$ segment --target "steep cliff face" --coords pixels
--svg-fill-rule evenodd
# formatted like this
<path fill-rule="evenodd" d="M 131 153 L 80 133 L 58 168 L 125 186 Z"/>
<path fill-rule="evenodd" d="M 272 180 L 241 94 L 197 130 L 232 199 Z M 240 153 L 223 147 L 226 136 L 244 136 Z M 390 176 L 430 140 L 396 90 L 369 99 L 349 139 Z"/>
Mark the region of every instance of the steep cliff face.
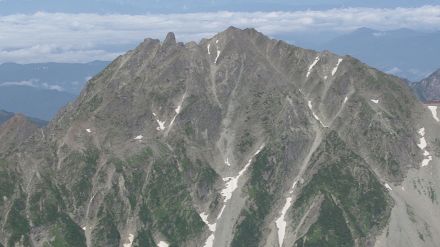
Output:
<path fill-rule="evenodd" d="M 0 242 L 4 245 L 35 246 L 363 246 L 394 246 L 403 228 L 412 234 L 407 236 L 412 245 L 421 241 L 427 245 L 438 245 L 438 224 L 424 215 L 439 213 L 436 196 L 439 186 L 435 180 L 437 174 L 438 124 L 427 109 L 415 99 L 401 80 L 372 69 L 350 57 L 302 49 L 267 37 L 252 29 L 240 30 L 233 27 L 199 43 L 178 43 L 171 32 L 163 42 L 147 39 L 135 49 L 118 58 L 88 83 L 77 100 L 60 112 L 44 131 L 36 132 L 13 152 L 1 153 L 2 189 Z M 410 186 L 413 180 L 421 185 Z"/>
<path fill-rule="evenodd" d="M 440 99 L 440 69 L 433 73 L 425 79 L 424 79 L 419 82 L 413 83 L 412 86 L 421 99 L 425 101 L 439 101 Z"/>

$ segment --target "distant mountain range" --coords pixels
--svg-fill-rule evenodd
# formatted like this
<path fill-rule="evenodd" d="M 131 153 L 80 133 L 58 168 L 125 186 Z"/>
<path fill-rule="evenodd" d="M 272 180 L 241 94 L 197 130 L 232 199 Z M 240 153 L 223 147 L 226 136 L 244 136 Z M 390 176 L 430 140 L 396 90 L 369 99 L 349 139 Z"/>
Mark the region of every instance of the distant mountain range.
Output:
<path fill-rule="evenodd" d="M 83 64 L 67 63 L 54 63 L 24 64 L 6 63 L 0 65 L 0 109 L 4 109 L 12 112 L 18 112 L 41 119 L 50 120 L 58 110 L 72 100 L 77 96 L 87 80 L 98 73 L 109 64 L 108 62 L 98 61 Z"/>
<path fill-rule="evenodd" d="M 406 29 L 402 29 L 387 31 L 382 31 L 366 28 L 361 28 L 352 32 L 338 36 L 333 33 L 295 35 L 286 38 L 292 43 L 296 45 L 319 50 L 329 50 L 338 54 L 343 55 L 347 54 L 357 58 L 371 66 L 375 67 L 383 71 L 414 81 L 418 81 L 424 78 L 440 67 L 440 59 L 438 59 L 440 52 L 440 32 L 423 32 Z"/>
<path fill-rule="evenodd" d="M 10 119 L 17 115 L 17 114 L 10 112 L 2 110 L 0 110 L 0 125 L 4 123 Z M 36 125 L 36 126 L 41 127 L 45 126 L 47 123 L 48 122 L 40 119 L 30 117 L 26 117 L 29 121 Z"/>

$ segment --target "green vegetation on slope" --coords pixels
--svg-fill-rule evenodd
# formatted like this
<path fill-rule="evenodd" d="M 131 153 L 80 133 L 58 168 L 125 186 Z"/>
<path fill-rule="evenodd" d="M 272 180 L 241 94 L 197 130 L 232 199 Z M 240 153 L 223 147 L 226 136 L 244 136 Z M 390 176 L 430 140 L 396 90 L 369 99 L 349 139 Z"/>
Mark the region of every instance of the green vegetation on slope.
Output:
<path fill-rule="evenodd" d="M 331 230 L 326 222 L 332 221 L 341 225 L 332 227 L 344 230 L 346 222 L 351 232 L 351 239 L 344 231 L 323 233 L 333 237 L 327 239 L 326 247 L 335 242 L 341 244 L 350 243 L 356 239 L 367 238 L 369 233 L 375 233 L 382 229 L 385 225 L 390 215 L 392 204 L 391 199 L 387 194 L 385 190 L 373 173 L 369 170 L 360 157 L 348 149 L 334 131 L 327 136 L 325 141 L 317 151 L 311 160 L 312 170 L 318 170 L 312 178 L 304 187 L 300 195 L 294 205 L 298 212 L 304 213 L 314 199 L 319 195 L 324 195 L 327 201 L 324 206 L 328 207 L 327 203 L 332 203 L 343 212 L 344 220 L 342 221 L 338 218 L 337 213 L 321 215 L 317 222 L 315 222 L 303 238 L 302 242 L 306 247 L 309 239 L 314 239 L 317 229 L 325 230 L 323 229 Z M 298 219 L 302 215 L 297 215 L 294 211 L 294 218 Z M 339 211 L 335 209 L 332 211 Z"/>
<path fill-rule="evenodd" d="M 272 177 L 274 172 L 270 164 L 269 159 L 270 153 L 266 147 L 257 155 L 253 164 L 252 165 L 252 171 L 248 186 L 249 200 L 251 204 L 248 209 L 243 210 L 241 217 L 245 218 L 238 226 L 231 245 L 232 247 L 247 246 L 258 246 L 261 239 L 261 228 L 265 218 L 271 210 L 271 203 L 273 199 L 272 193 L 270 190 L 268 180 Z"/>
<path fill-rule="evenodd" d="M 336 204 L 331 197 L 325 196 L 325 198 L 321 205 L 319 216 L 315 224 L 311 226 L 306 236 L 303 237 L 297 241 L 297 247 L 320 247 L 324 246 L 329 247 L 346 247 L 353 246 L 354 244 L 350 231 L 347 225 L 342 211 Z"/>

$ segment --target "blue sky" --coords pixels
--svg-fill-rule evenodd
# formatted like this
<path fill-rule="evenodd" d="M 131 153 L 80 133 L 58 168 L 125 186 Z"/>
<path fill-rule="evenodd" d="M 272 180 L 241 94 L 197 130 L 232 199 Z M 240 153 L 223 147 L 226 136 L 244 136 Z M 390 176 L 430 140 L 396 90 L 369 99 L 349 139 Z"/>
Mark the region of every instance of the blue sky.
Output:
<path fill-rule="evenodd" d="M 296 34 L 306 34 L 310 37 L 322 38 L 326 35 L 335 35 L 349 32 L 361 27 L 367 27 L 380 30 L 390 30 L 404 28 L 431 32 L 440 30 L 440 1 L 424 0 L 378 0 L 362 1 L 345 0 L 341 1 L 329 0 L 301 0 L 297 1 L 277 0 L 268 1 L 232 0 L 217 1 L 213 0 L 164 0 L 158 1 L 120 0 L 0 0 L 0 63 L 9 62 L 27 63 L 40 62 L 86 62 L 94 60 L 112 60 L 118 55 L 134 47 L 146 37 L 162 39 L 168 31 L 173 31 L 180 41 L 197 41 L 204 37 L 209 37 L 233 25 L 241 28 L 252 27 L 273 37 L 286 37 Z"/>
<path fill-rule="evenodd" d="M 214 0 L 152 0 L 145 1 L 135 0 L 32 0 L 0 0 L 0 14 L 5 15 L 9 14 L 24 13 L 30 14 L 38 11 L 51 12 L 80 13 L 109 13 L 132 14 L 159 13 L 180 13 L 222 11 L 293 11 L 310 9 L 317 10 L 322 10 L 332 8 L 360 7 L 381 8 L 406 7 L 416 7 L 424 5 L 434 5 L 439 4 L 439 0 L 342 0 L 273 0 L 269 1 L 265 0 L 224 0 L 220 1 Z"/>

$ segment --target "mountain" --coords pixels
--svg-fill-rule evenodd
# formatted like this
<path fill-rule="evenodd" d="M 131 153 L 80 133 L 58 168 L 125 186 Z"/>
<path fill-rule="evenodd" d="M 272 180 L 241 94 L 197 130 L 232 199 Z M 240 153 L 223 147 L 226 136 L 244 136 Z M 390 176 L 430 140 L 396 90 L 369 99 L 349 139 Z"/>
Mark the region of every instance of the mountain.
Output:
<path fill-rule="evenodd" d="M 439 69 L 428 77 L 424 79 L 419 82 L 413 83 L 412 86 L 422 100 L 427 101 L 439 101 L 440 99 L 440 69 Z"/>
<path fill-rule="evenodd" d="M 358 58 L 369 65 L 392 74 L 414 81 L 420 80 L 440 67 L 440 62 L 437 55 L 440 54 L 440 48 L 438 45 L 440 42 L 440 32 L 424 32 L 405 29 L 382 31 L 366 28 L 361 28 L 352 32 L 338 36 L 332 39 L 321 38 L 317 37 L 314 42 L 304 38 L 309 36 L 307 34 L 297 38 L 291 37 L 292 40 L 297 40 L 298 43 L 310 48 L 321 50 L 329 50 L 336 53 L 343 54 L 348 54 Z"/>
<path fill-rule="evenodd" d="M 253 29 L 242 30 L 231 27 L 209 39 L 184 44 L 176 41 L 173 33 L 169 33 L 163 42 L 147 38 L 135 49 L 118 58 L 89 82 L 76 100 L 60 111 L 44 130 L 35 132 L 22 143 L 10 143 L 0 148 L 0 240 L 3 246 L 337 246 L 438 246 L 440 242 L 440 208 L 437 196 L 440 190 L 438 163 L 440 150 L 437 116 L 416 99 L 404 81 L 371 68 L 351 57 L 303 49 L 267 37 Z"/>
<path fill-rule="evenodd" d="M 16 114 L 3 124 L 0 125 L 0 150 L 3 150 L 11 146 L 18 145 L 22 144 L 28 138 L 39 129 L 39 126 L 28 118 L 20 114 Z"/>
<path fill-rule="evenodd" d="M 68 92 L 72 94 L 79 94 L 86 81 L 88 80 L 97 74 L 109 64 L 109 62 L 101 61 L 95 61 L 88 63 L 47 63 L 27 64 L 5 63 L 0 65 L 0 85 L 20 85 L 33 87 L 41 89 L 49 89 Z"/>
<path fill-rule="evenodd" d="M 0 88 L 0 108 L 15 112 L 19 112 L 32 117 L 44 120 L 50 120 L 59 110 L 61 108 L 76 98 L 75 94 L 72 94 L 55 90 L 48 90 L 25 86 L 5 86 Z"/>
<path fill-rule="evenodd" d="M 16 115 L 16 114 L 2 110 L 0 110 L 0 125 L 12 118 Z M 40 119 L 28 117 L 26 117 L 28 120 L 39 127 L 43 127 L 48 123 L 45 121 Z"/>

